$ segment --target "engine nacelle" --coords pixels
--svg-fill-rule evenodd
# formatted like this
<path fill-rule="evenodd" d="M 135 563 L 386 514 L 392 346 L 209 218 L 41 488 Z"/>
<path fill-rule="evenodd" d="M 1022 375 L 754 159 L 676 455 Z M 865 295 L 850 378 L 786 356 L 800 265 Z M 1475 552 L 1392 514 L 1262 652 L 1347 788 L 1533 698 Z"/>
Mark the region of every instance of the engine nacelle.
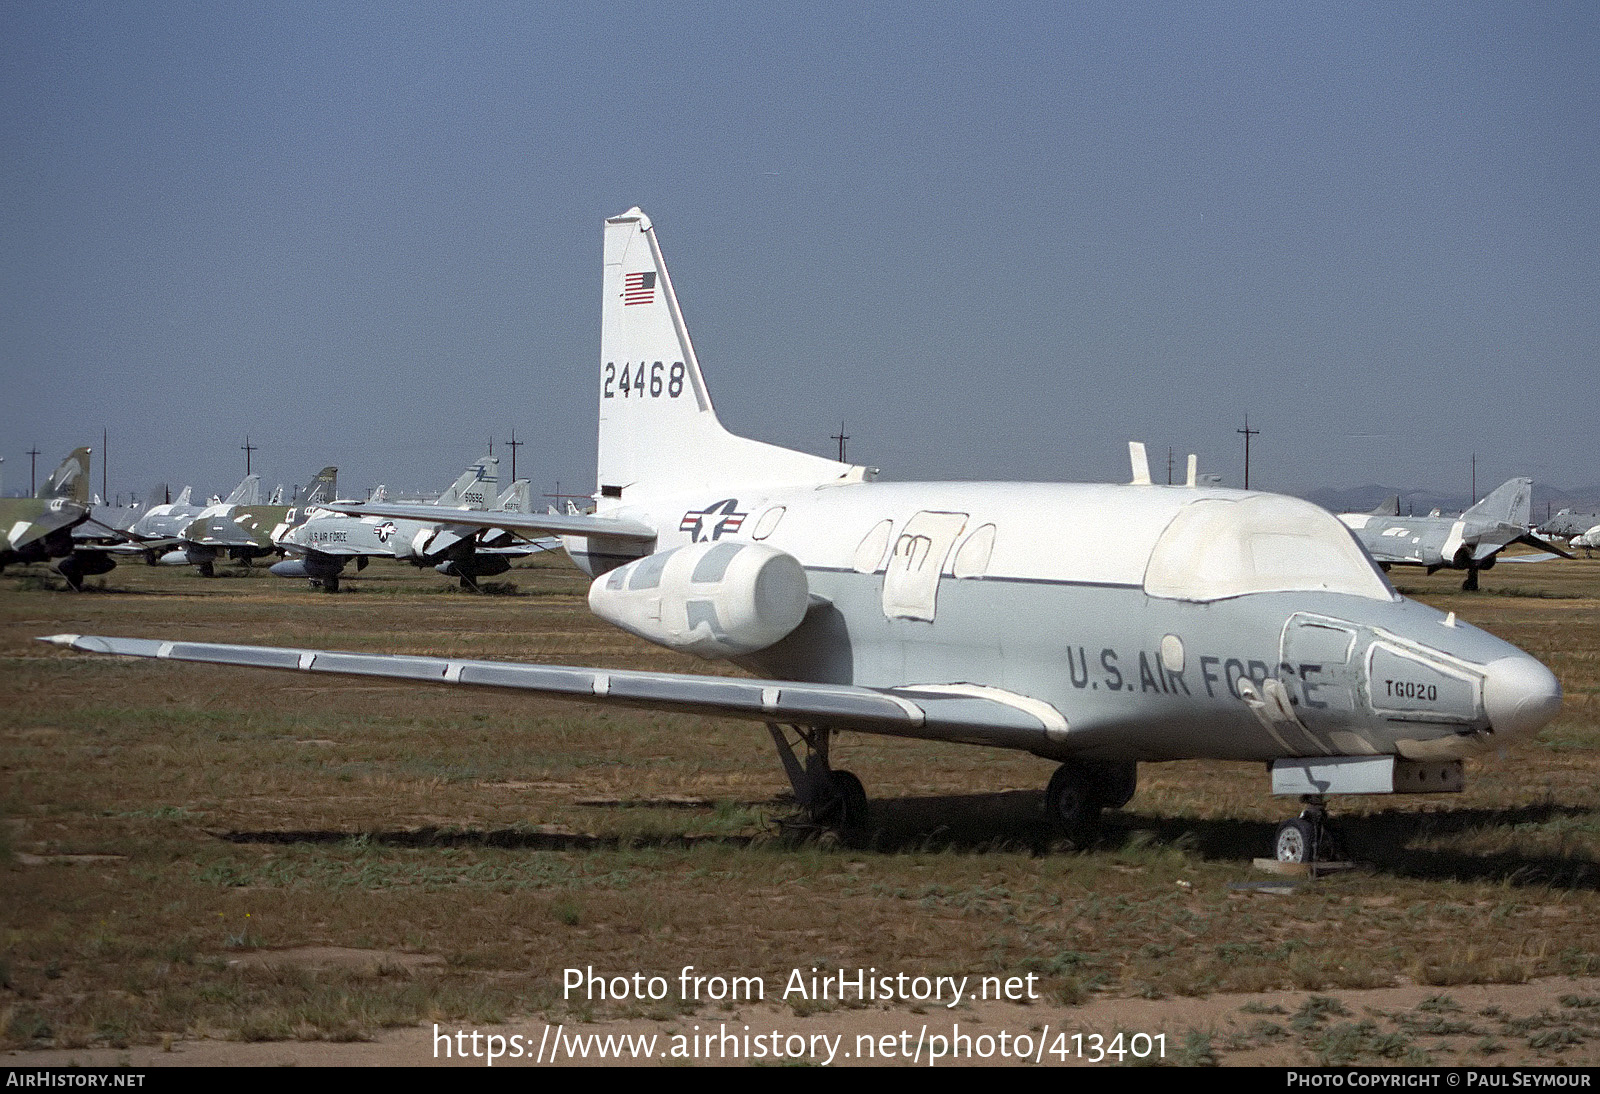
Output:
<path fill-rule="evenodd" d="M 793 556 L 762 544 L 717 542 L 697 544 L 653 554 L 608 572 L 592 582 L 588 598 L 591 611 L 612 624 L 659 645 L 711 659 L 742 655 L 766 648 L 791 633 L 804 618 L 810 601 L 805 571 Z"/>

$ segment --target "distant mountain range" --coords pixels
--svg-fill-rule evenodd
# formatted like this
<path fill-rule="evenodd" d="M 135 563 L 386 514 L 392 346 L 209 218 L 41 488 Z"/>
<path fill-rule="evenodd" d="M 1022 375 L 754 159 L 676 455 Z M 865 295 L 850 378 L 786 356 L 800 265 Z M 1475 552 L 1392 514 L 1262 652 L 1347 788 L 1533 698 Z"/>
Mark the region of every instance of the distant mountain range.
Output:
<path fill-rule="evenodd" d="M 1467 496 L 1443 493 L 1431 490 L 1378 484 L 1369 484 L 1345 489 L 1321 488 L 1298 495 L 1334 513 L 1369 511 L 1391 496 L 1400 495 L 1400 513 L 1425 515 L 1436 508 L 1446 514 L 1458 514 L 1473 503 Z M 1562 488 L 1535 481 L 1533 489 L 1533 519 L 1537 524 L 1565 507 L 1581 512 L 1600 512 L 1600 484 L 1577 488 Z M 1499 485 L 1499 481 L 1480 484 L 1480 498 Z"/>

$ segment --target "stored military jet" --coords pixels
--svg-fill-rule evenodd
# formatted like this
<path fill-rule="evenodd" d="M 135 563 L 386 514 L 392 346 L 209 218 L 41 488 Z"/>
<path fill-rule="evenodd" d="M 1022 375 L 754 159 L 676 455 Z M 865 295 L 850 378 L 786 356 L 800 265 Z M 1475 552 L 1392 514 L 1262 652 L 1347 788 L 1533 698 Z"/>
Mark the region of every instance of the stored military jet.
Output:
<path fill-rule="evenodd" d="M 126 531 L 133 542 L 121 549 L 120 553 L 142 552 L 152 564 L 161 561 L 162 554 L 180 546 L 185 530 L 206 511 L 209 505 L 196 505 L 191 500 L 192 487 L 186 486 L 177 498 L 171 502 L 156 504 L 154 496 L 145 511 Z M 218 504 L 229 506 L 243 504 L 260 504 L 259 475 L 247 475 L 227 498 Z"/>
<path fill-rule="evenodd" d="M 1045 795 L 1049 818 L 1075 837 L 1134 794 L 1138 763 L 1207 758 L 1268 763 L 1274 793 L 1306 796 L 1307 811 L 1278 830 L 1277 856 L 1301 861 L 1321 854 L 1324 794 L 1459 790 L 1463 760 L 1532 734 L 1557 713 L 1562 690 L 1550 670 L 1509 644 L 1446 614 L 1400 596 L 1340 522 L 1299 499 L 1204 486 L 1153 486 L 1141 448 L 1135 449 L 1133 484 L 873 483 L 871 470 L 732 435 L 718 420 L 649 218 L 635 208 L 606 222 L 596 514 L 456 514 L 455 523 L 561 535 L 572 559 L 593 577 L 588 603 L 599 616 L 662 647 L 743 666 L 754 678 L 68 635 L 49 640 L 76 650 L 531 691 L 578 701 L 746 719 L 766 724 L 799 801 L 819 823 L 859 830 L 869 809 L 860 779 L 833 766 L 837 735 L 851 731 L 1025 750 L 1058 764 Z M 381 519 L 427 518 L 426 508 L 386 503 L 335 507 Z"/>
<path fill-rule="evenodd" d="M 363 514 L 353 515 L 335 509 L 332 499 L 304 507 L 310 518 L 274 537 L 277 547 L 294 556 L 272 566 L 270 572 L 278 576 L 304 577 L 330 592 L 337 592 L 344 566 L 354 558 L 359 571 L 374 557 L 393 557 L 421 566 L 457 565 L 453 574 L 469 585 L 480 575 L 502 572 L 510 563 L 492 557 L 476 560 L 475 543 L 479 527 L 459 528 L 450 523 L 457 508 L 485 511 L 496 498 L 498 459 L 487 455 L 474 463 L 436 502 L 417 507 L 429 516 L 397 521 Z"/>
<path fill-rule="evenodd" d="M 195 565 L 203 577 L 213 577 L 215 561 L 220 557 L 246 562 L 278 553 L 274 532 L 280 529 L 283 535 L 302 521 L 290 519 L 291 510 L 307 511 L 318 504 L 336 499 L 336 466 L 322 468 L 308 485 L 306 494 L 295 506 L 281 505 L 281 489 L 264 504 L 259 501 L 227 502 L 209 506 L 183 529 L 176 549 L 161 561 Z"/>
<path fill-rule="evenodd" d="M 1548 519 L 1537 529 L 1542 536 L 1575 539 L 1600 533 L 1600 513 L 1590 512 L 1586 513 L 1576 512 L 1569 508 L 1564 508 Z M 1575 542 L 1575 546 L 1584 546 Z"/>
<path fill-rule="evenodd" d="M 1398 498 L 1390 499 L 1371 513 L 1346 513 L 1339 516 L 1380 566 L 1403 565 L 1424 566 L 1430 574 L 1444 567 L 1468 571 L 1461 588 L 1469 591 L 1479 589 L 1478 572 L 1492 568 L 1500 551 L 1514 543 L 1524 543 L 1569 559 L 1573 556 L 1530 532 L 1532 478 L 1513 478 L 1456 518 L 1433 515 L 1426 517 L 1398 517 Z"/>
<path fill-rule="evenodd" d="M 100 545 L 74 540 L 73 530 L 89 519 L 89 447 L 75 448 L 38 489 L 34 498 L 0 498 L 0 524 L 5 538 L 0 541 L 0 569 L 14 563 L 30 563 L 59 559 L 54 566 L 73 589 L 81 589 L 84 576 L 109 572 L 116 564 Z"/>

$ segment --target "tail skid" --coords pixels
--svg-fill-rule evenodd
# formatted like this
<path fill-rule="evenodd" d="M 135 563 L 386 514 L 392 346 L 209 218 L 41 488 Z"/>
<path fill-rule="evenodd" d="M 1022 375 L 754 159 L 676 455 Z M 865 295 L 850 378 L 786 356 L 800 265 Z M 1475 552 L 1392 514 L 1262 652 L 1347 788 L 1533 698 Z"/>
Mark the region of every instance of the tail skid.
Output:
<path fill-rule="evenodd" d="M 868 469 L 740 437 L 725 430 L 715 413 L 650 219 L 637 207 L 606 221 L 605 229 L 598 457 L 599 499 L 602 508 L 643 495 L 680 492 L 737 481 L 754 485 L 799 486 L 849 482 L 871 477 Z"/>

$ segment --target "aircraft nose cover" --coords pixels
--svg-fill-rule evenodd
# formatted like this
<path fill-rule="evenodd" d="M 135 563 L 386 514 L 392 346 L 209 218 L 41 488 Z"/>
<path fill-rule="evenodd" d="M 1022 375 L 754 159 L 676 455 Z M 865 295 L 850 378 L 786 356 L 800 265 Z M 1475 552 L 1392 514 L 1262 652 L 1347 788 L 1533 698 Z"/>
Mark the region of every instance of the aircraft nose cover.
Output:
<path fill-rule="evenodd" d="M 1531 657 L 1504 657 L 1485 666 L 1483 701 L 1490 725 L 1497 734 L 1525 735 L 1533 733 L 1551 721 L 1560 710 L 1562 695 L 1560 683 L 1549 669 Z"/>

